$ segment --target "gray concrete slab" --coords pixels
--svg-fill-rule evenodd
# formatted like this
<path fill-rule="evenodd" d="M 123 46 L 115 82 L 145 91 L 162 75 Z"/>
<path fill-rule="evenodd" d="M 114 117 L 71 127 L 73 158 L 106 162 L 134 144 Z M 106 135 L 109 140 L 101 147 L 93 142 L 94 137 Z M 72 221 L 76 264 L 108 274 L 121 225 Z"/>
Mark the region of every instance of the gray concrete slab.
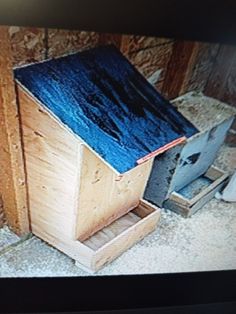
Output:
<path fill-rule="evenodd" d="M 169 211 L 163 211 L 159 228 L 98 273 L 96 275 L 144 274 L 153 273 L 181 272 L 232 269 L 236 268 L 236 209 L 235 205 L 223 203 L 215 199 L 210 202 L 200 211 L 195 214 L 192 218 L 186 219 Z M 25 277 L 48 276 L 87 276 L 88 274 L 75 266 L 73 260 L 48 245 L 42 241 L 34 237 L 11 250 L 0 257 L 0 276 L 5 277 Z"/>
<path fill-rule="evenodd" d="M 39 239 L 34 237 L 25 241 L 21 244 L 12 250 L 5 253 L 4 255 L 0 256 L 0 277 L 24 277 L 59 276 L 72 276 L 87 275 L 83 272 L 74 265 L 74 261 L 62 253 L 58 251 Z"/>
<path fill-rule="evenodd" d="M 1 252 L 14 243 L 15 243 L 21 239 L 17 236 L 17 235 L 10 231 L 8 227 L 6 226 L 2 227 L 4 228 L 0 228 L 0 255 L 1 253 Z"/>

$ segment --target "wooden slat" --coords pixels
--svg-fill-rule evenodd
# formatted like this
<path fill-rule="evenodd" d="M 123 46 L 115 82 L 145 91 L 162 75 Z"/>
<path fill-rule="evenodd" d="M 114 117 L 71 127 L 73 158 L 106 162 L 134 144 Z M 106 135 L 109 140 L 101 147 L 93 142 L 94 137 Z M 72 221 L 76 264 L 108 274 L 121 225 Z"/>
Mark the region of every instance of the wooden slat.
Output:
<path fill-rule="evenodd" d="M 8 31 L 8 27 L 0 27 L 0 100 L 0 173 L 1 182 L 0 183 L 0 192 L 2 195 L 4 209 L 7 221 L 9 225 L 17 234 L 22 235 L 29 232 L 28 209 L 27 203 L 26 182 L 22 149 L 19 117 L 18 112 L 18 108 L 16 102 L 16 97 L 12 71 L 11 50 Z"/>
<path fill-rule="evenodd" d="M 200 43 L 196 42 L 176 41 L 174 45 L 172 54 L 170 60 L 168 64 L 167 70 L 162 88 L 162 92 L 170 99 L 174 98 L 178 96 L 185 91 L 182 89 L 186 86 L 186 82 L 190 79 L 196 60 L 199 50 L 199 44 Z"/>

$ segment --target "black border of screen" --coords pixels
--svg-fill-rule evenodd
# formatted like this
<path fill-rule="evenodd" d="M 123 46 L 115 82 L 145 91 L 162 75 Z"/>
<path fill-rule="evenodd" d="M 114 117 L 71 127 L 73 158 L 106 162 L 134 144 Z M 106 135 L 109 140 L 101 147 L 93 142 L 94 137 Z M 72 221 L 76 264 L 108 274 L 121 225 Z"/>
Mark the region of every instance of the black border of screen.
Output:
<path fill-rule="evenodd" d="M 171 313 L 175 309 L 174 313 L 203 313 L 204 309 L 213 313 L 236 313 L 236 270 L 221 271 L 143 275 L 122 276 L 53 278 L 0 278 L 0 313 L 35 313 L 91 311 L 120 310 L 119 313 L 130 313 L 129 309 L 147 313 L 157 313 L 164 309 L 163 313 Z M 236 1 L 209 1 L 145 0 L 141 1 L 101 0 L 0 0 L 0 25 L 8 25 L 46 27 L 54 27 L 68 29 L 76 29 L 112 33 L 136 34 L 190 40 L 196 40 L 210 42 L 218 42 L 224 44 L 236 44 Z"/>

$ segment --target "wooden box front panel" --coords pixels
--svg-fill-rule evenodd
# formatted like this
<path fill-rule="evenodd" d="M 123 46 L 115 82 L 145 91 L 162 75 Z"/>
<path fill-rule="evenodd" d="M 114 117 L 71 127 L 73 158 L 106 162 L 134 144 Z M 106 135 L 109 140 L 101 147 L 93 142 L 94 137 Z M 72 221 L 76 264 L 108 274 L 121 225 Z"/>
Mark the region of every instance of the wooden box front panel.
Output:
<path fill-rule="evenodd" d="M 143 195 L 144 191 L 151 169 L 152 163 L 152 159 L 134 168 L 120 176 L 100 158 L 84 145 L 81 145 L 81 154 L 82 158 L 80 177 L 77 212 L 75 236 L 75 239 L 82 241 L 123 215 L 138 205 L 139 202 Z"/>

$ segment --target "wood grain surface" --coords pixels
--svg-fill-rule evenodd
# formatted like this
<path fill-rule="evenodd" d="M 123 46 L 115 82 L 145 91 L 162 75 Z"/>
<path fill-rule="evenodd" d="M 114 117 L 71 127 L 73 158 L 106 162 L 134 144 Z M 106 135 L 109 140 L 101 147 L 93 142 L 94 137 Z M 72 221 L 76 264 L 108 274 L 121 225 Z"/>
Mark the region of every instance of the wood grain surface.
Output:
<path fill-rule="evenodd" d="M 223 45 L 225 46 L 221 46 L 216 57 L 215 64 L 207 83 L 204 93 L 209 96 L 214 97 L 218 99 L 226 102 L 236 107 L 236 89 L 235 85 L 236 79 L 236 50 L 234 46 L 229 46 Z"/>
<path fill-rule="evenodd" d="M 46 50 L 45 35 L 45 29 L 41 28 L 21 27 L 15 26 L 11 26 L 8 30 L 10 38 L 12 53 L 13 66 L 19 66 L 27 64 L 41 61 L 45 59 Z"/>
<path fill-rule="evenodd" d="M 196 60 L 199 49 L 199 43 L 195 42 L 176 41 L 173 47 L 173 51 L 169 62 L 167 68 L 167 70 L 162 88 L 164 95 L 170 99 L 172 99 L 180 95 L 184 90 L 186 84 L 191 76 Z"/>
<path fill-rule="evenodd" d="M 47 43 L 48 49 L 47 54 L 48 58 L 57 57 L 67 54 L 94 47 L 98 44 L 99 38 L 99 34 L 95 32 L 91 32 L 75 30 L 47 29 Z"/>
<path fill-rule="evenodd" d="M 0 185 L 0 194 L 1 192 L 6 217 L 8 224 L 17 234 L 22 235 L 29 232 L 28 209 L 27 201 L 26 182 L 21 136 L 18 108 L 16 101 L 15 87 L 14 85 L 12 68 L 11 51 L 8 29 L 7 27 L 0 27 L 0 45 L 1 49 L 0 58 L 0 130 L 0 176 L 1 180 Z"/>
<path fill-rule="evenodd" d="M 34 233 L 35 229 L 58 237 L 63 236 L 70 238 L 74 237 L 72 228 L 73 224 L 75 202 L 78 174 L 77 164 L 79 160 L 78 140 L 69 132 L 55 120 L 49 116 L 47 112 L 37 103 L 20 87 L 18 87 L 19 102 L 23 133 L 24 151 L 26 166 L 28 188 L 29 204 L 29 209 L 32 232 Z"/>

